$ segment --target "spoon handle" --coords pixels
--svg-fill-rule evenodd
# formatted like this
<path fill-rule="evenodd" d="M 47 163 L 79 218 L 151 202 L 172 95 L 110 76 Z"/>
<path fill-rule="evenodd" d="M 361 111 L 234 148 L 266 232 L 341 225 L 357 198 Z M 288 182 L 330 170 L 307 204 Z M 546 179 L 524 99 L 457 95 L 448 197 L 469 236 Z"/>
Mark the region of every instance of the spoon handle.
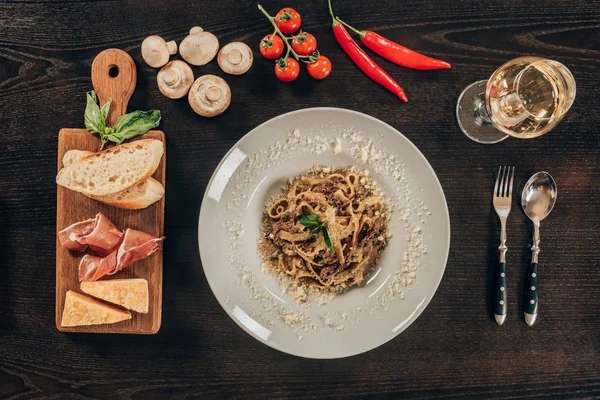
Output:
<path fill-rule="evenodd" d="M 527 277 L 524 298 L 524 314 L 526 322 L 530 327 L 534 324 L 537 317 L 539 284 L 538 275 L 538 263 L 533 261 L 530 265 Z"/>
<path fill-rule="evenodd" d="M 526 280 L 524 299 L 524 315 L 527 325 L 532 326 L 535 322 L 537 317 L 539 285 L 538 270 L 538 258 L 540 251 L 540 227 L 539 220 L 534 220 L 534 230 L 533 243 L 531 248 L 532 254 L 532 258 L 528 273 Z"/>

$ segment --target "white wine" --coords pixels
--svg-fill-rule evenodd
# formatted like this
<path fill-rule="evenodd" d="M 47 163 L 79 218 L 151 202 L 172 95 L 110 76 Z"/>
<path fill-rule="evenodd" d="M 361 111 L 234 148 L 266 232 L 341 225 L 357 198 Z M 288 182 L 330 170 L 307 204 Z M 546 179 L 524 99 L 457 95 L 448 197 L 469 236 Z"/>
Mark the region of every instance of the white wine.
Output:
<path fill-rule="evenodd" d="M 561 63 L 543 58 L 528 56 L 514 59 L 506 63 L 496 70 L 488 80 L 474 82 L 463 90 L 458 99 L 456 113 L 459 127 L 466 136 L 479 143 L 490 144 L 497 143 L 511 136 L 522 139 L 538 137 L 548 132 L 556 126 L 573 104 L 576 93 L 575 81 L 570 71 Z"/>
<path fill-rule="evenodd" d="M 569 70 L 563 65 L 555 61 L 532 57 L 523 57 L 511 61 L 503 65 L 494 73 L 488 82 L 486 89 L 486 104 L 488 113 L 492 122 L 496 128 L 512 136 L 520 138 L 531 138 L 539 136 L 551 130 L 562 118 L 573 102 L 575 95 L 575 84 L 574 79 Z"/>
<path fill-rule="evenodd" d="M 509 135 L 519 138 L 531 138 L 540 136 L 551 130 L 562 118 L 571 106 L 574 100 L 576 91 L 574 78 L 568 69 L 562 64 L 555 61 L 534 57 L 521 57 L 508 62 L 495 71 L 486 86 L 485 101 L 488 114 L 494 126 L 501 131 Z"/>

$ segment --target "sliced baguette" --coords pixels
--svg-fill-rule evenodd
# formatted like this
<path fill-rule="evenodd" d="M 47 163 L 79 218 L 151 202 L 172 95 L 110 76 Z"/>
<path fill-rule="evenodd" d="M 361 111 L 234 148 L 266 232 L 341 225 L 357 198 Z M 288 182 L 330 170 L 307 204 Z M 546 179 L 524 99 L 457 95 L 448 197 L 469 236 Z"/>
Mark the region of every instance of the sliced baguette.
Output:
<path fill-rule="evenodd" d="M 89 197 L 115 207 L 129 209 L 143 209 L 160 200 L 163 196 L 165 191 L 163 185 L 151 177 L 146 180 L 135 185 L 123 191 L 112 194 L 101 196 L 97 196 L 89 195 Z M 63 157 L 63 166 L 66 167 L 84 158 L 94 154 L 93 152 L 77 150 L 68 150 Z"/>
<path fill-rule="evenodd" d="M 111 280 L 103 280 L 92 282 L 81 282 L 80 288 L 83 292 L 95 297 L 140 313 L 148 313 L 149 302 L 148 283 L 146 279 L 115 279 Z"/>
<path fill-rule="evenodd" d="M 63 163 L 63 167 L 66 167 L 84 158 L 92 155 L 96 153 L 90 151 L 76 150 L 70 150 L 64 153 L 62 161 Z"/>
<path fill-rule="evenodd" d="M 163 142 L 153 139 L 144 139 L 117 146 L 109 149 L 86 157 L 60 170 L 56 178 L 57 184 L 87 195 L 102 196 L 122 191 L 144 181 L 152 175 L 157 168 L 164 152 Z"/>
<path fill-rule="evenodd" d="M 72 291 L 67 291 L 65 298 L 65 303 L 61 323 L 62 327 L 109 324 L 127 320 L 132 318 L 131 313 L 101 302 L 97 300 Z"/>
<path fill-rule="evenodd" d="M 145 208 L 161 199 L 165 192 L 164 187 L 158 181 L 151 177 L 146 180 L 135 185 L 123 191 L 103 196 L 98 196 L 90 195 L 89 197 L 115 207 L 129 209 L 141 209 Z"/>

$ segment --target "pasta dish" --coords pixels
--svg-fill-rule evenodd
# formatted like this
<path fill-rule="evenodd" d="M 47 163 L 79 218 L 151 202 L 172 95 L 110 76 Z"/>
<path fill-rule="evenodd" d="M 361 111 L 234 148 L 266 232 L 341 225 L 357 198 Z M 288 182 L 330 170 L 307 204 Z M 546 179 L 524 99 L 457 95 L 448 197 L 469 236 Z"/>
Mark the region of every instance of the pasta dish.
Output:
<path fill-rule="evenodd" d="M 274 199 L 266 208 L 259 245 L 259 252 L 265 263 L 266 268 L 285 272 L 300 284 L 328 288 L 344 288 L 364 283 L 388 241 L 388 209 L 382 197 L 376 194 L 375 186 L 369 177 L 355 170 L 322 168 L 296 178 L 285 188 L 283 194 Z"/>

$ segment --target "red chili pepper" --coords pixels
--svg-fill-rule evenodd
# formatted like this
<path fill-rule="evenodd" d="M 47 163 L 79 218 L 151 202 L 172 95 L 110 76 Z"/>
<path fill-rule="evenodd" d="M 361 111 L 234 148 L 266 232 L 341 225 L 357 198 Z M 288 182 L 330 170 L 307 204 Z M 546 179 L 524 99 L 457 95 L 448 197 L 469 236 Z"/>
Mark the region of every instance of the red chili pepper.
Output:
<path fill-rule="evenodd" d="M 380 67 L 357 45 L 343 25 L 338 22 L 331 13 L 333 21 L 333 31 L 337 41 L 343 49 L 354 62 L 365 74 L 378 83 L 383 86 L 396 95 L 406 103 L 408 98 L 398 83 L 392 78 Z"/>
<path fill-rule="evenodd" d="M 447 62 L 429 57 L 414 51 L 383 37 L 377 33 L 367 30 L 359 31 L 343 21 L 337 18 L 338 21 L 359 35 L 363 44 L 376 53 L 390 61 L 402 66 L 413 69 L 422 70 L 448 69 L 452 66 Z"/>

